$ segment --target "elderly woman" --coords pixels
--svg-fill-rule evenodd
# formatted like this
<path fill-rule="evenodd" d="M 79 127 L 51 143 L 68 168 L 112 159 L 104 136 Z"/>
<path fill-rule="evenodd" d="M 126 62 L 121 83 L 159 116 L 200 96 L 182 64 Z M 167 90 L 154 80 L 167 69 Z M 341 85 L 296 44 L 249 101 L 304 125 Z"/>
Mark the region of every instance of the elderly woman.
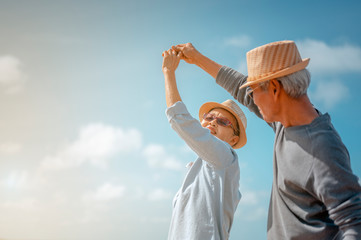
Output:
<path fill-rule="evenodd" d="M 163 63 L 162 68 L 165 79 L 165 87 L 167 108 L 166 113 L 171 126 L 178 134 L 198 156 L 196 160 L 190 167 L 183 183 L 173 201 L 173 211 L 168 238 L 172 240 L 177 239 L 187 240 L 196 239 L 228 239 L 235 211 L 241 197 L 239 190 L 239 183 L 240 173 L 237 154 L 234 149 L 242 148 L 247 141 L 245 132 L 246 124 L 246 117 L 237 104 L 233 100 L 228 100 L 222 103 L 209 102 L 202 105 L 199 111 L 200 122 L 193 118 L 182 101 L 177 88 L 175 73 L 181 58 L 181 53 L 176 53 L 173 49 L 163 52 Z"/>

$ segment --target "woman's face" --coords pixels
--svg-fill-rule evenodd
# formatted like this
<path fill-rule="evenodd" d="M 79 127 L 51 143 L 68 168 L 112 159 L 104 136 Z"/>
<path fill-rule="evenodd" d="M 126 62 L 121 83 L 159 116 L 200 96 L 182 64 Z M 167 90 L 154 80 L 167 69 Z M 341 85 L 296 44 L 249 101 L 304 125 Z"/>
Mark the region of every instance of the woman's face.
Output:
<path fill-rule="evenodd" d="M 210 111 L 209 113 L 215 117 L 219 118 L 224 118 L 228 120 L 232 123 L 232 126 L 223 126 L 222 124 L 218 124 L 217 119 L 215 118 L 212 120 L 203 119 L 201 122 L 202 127 L 206 128 L 210 130 L 211 134 L 224 141 L 228 143 L 232 146 L 239 141 L 239 136 L 235 136 L 233 127 L 234 128 L 236 128 L 237 124 L 236 118 L 231 113 L 226 110 L 219 108 Z"/>

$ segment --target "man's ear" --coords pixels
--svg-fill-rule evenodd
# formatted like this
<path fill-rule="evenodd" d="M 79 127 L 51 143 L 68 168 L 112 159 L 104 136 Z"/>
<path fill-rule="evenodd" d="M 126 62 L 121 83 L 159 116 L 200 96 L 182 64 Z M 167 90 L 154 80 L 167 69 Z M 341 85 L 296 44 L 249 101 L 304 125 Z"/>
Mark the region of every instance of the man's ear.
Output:
<path fill-rule="evenodd" d="M 282 86 L 280 82 L 276 79 L 274 79 L 270 81 L 270 87 L 269 89 L 275 100 L 277 100 L 279 97 L 281 90 Z"/>

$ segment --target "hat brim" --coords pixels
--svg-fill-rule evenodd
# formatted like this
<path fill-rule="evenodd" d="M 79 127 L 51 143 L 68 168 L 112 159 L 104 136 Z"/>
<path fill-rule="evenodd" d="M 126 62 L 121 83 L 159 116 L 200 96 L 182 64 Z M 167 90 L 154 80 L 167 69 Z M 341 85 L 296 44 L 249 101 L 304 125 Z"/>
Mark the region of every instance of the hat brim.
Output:
<path fill-rule="evenodd" d="M 311 58 L 308 58 L 304 59 L 300 62 L 292 66 L 273 73 L 257 78 L 259 77 L 254 77 L 254 80 L 251 79 L 251 77 L 248 78 L 246 83 L 241 86 L 240 89 L 243 88 L 256 84 L 264 82 L 270 80 L 288 75 L 306 68 L 309 63 L 310 59 Z"/>
<path fill-rule="evenodd" d="M 231 146 L 235 149 L 238 149 L 242 147 L 246 144 L 247 140 L 245 129 L 241 119 L 232 109 L 219 103 L 215 102 L 207 102 L 202 105 L 199 110 L 199 118 L 201 122 L 203 119 L 203 115 L 211 110 L 215 108 L 221 108 L 226 110 L 230 112 L 236 118 L 239 128 L 240 132 L 239 141 L 233 146 Z"/>

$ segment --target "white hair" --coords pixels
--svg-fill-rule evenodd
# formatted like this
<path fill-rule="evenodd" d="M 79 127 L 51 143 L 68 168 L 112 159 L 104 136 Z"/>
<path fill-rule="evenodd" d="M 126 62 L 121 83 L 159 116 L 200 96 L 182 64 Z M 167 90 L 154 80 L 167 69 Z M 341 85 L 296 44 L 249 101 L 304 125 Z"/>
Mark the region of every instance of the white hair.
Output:
<path fill-rule="evenodd" d="M 310 73 L 307 69 L 303 69 L 294 73 L 281 77 L 277 79 L 282 85 L 287 95 L 288 95 L 293 98 L 297 98 L 307 93 L 307 90 L 309 86 L 311 79 Z M 262 84 L 261 85 L 263 90 L 267 89 L 269 84 L 269 81 L 266 82 Z"/>

